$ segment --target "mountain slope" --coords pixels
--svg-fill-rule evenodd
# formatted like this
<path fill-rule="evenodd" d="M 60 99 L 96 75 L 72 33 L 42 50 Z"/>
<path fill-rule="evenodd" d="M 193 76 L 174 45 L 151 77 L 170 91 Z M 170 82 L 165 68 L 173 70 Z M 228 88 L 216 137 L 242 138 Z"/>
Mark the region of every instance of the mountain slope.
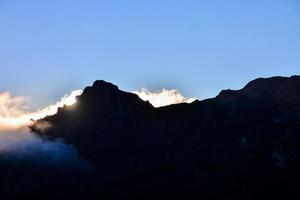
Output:
<path fill-rule="evenodd" d="M 179 199 L 184 198 L 201 197 L 219 199 L 245 199 L 279 197 L 285 197 L 289 194 L 298 195 L 299 188 L 300 144 L 300 76 L 276 77 L 264 79 L 257 79 L 252 81 L 240 90 L 223 90 L 217 97 L 202 101 L 197 101 L 191 104 L 172 105 L 154 109 L 149 102 L 142 101 L 136 95 L 120 91 L 116 85 L 102 81 L 96 81 L 92 86 L 85 89 L 82 95 L 78 97 L 75 105 L 60 109 L 57 114 L 38 121 L 31 128 L 36 134 L 48 138 L 63 138 L 69 143 L 75 145 L 82 157 L 91 161 L 95 167 L 95 176 L 98 177 L 94 187 L 102 191 L 101 195 L 107 198 L 126 198 L 130 199 L 163 197 Z M 46 130 L 38 129 L 45 123 L 52 126 Z"/>

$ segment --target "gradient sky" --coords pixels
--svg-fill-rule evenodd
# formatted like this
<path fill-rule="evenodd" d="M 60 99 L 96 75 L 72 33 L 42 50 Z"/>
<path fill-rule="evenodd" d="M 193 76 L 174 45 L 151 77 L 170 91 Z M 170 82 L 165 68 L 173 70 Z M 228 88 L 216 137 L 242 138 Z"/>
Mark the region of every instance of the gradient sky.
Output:
<path fill-rule="evenodd" d="M 97 79 L 102 79 L 115 83 L 122 89 L 130 91 L 145 87 L 149 89 L 158 89 L 163 87 L 179 89 L 185 96 L 194 96 L 201 99 L 214 96 L 222 89 L 237 89 L 256 77 L 265 77 L 277 75 L 288 76 L 294 74 L 300 74 L 300 0 L 188 0 L 184 1 L 168 0 L 109 0 L 105 1 L 97 0 L 78 1 L 74 0 L 0 0 L 0 92 L 9 91 L 16 95 L 31 96 L 35 104 L 42 104 L 51 101 L 55 101 L 64 94 L 76 89 L 81 89 L 90 84 Z"/>

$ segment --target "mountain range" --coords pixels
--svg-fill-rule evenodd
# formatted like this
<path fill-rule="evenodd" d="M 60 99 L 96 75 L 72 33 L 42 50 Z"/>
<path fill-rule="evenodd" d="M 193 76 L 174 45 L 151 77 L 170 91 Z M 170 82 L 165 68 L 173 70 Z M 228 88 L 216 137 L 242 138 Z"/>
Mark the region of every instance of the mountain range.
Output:
<path fill-rule="evenodd" d="M 117 86 L 102 80 L 95 81 L 92 86 L 86 87 L 74 105 L 61 107 L 56 114 L 37 121 L 30 127 L 33 133 L 44 140 L 61 140 L 75 147 L 80 158 L 90 162 L 90 168 L 82 170 L 70 167 L 57 170 L 46 166 L 37 166 L 25 161 L 11 168 L 12 164 L 5 162 L 0 166 L 0 183 L 2 194 L 12 197 L 27 197 L 49 199 L 153 199 L 290 199 L 300 197 L 300 76 L 260 78 L 250 82 L 241 90 L 223 90 L 215 98 L 155 108 L 148 102 L 140 99 L 137 95 L 120 90 Z M 11 184 L 9 176 L 17 176 L 18 181 Z M 12 195 L 11 188 L 16 192 Z"/>

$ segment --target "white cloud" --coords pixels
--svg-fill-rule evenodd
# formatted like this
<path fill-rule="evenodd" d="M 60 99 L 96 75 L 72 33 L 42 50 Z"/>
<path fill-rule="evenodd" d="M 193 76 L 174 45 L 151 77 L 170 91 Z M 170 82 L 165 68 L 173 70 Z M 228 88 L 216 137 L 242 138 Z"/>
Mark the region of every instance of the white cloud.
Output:
<path fill-rule="evenodd" d="M 154 107 L 160 107 L 169 105 L 173 104 L 184 103 L 190 103 L 196 100 L 196 98 L 189 98 L 185 97 L 175 89 L 164 89 L 164 88 L 159 91 L 149 91 L 148 89 L 144 88 L 140 89 L 142 90 L 137 91 L 133 91 L 133 93 L 137 94 L 141 99 L 145 101 L 149 101 Z"/>
<path fill-rule="evenodd" d="M 80 90 L 74 90 L 69 95 L 65 95 L 61 100 L 54 104 L 45 107 L 31 113 L 28 109 L 28 104 L 29 98 L 25 97 L 12 96 L 9 92 L 0 93 L 0 130 L 15 129 L 20 127 L 29 125 L 31 123 L 31 119 L 36 120 L 42 118 L 46 116 L 55 114 L 59 107 L 66 105 L 72 105 L 76 100 L 76 96 L 80 95 L 83 92 Z"/>

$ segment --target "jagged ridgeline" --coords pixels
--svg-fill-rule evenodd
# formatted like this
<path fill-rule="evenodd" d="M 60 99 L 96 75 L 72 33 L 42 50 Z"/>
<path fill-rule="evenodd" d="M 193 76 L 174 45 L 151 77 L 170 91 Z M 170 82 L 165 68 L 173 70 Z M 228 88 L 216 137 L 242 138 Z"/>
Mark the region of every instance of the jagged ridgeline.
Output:
<path fill-rule="evenodd" d="M 287 198 L 299 195 L 300 161 L 300 75 L 290 77 L 282 77 L 262 78 L 252 81 L 240 90 L 223 90 L 217 97 L 201 101 L 196 101 L 190 104 L 185 103 L 158 108 L 154 108 L 149 102 L 142 101 L 137 95 L 119 90 L 117 86 L 103 81 L 96 81 L 91 87 L 87 87 L 81 95 L 77 97 L 77 103 L 60 109 L 56 115 L 50 116 L 36 122 L 31 128 L 36 134 L 48 139 L 63 138 L 66 142 L 75 146 L 81 157 L 90 161 L 93 165 L 92 177 L 83 178 L 87 186 L 80 190 L 72 190 L 72 194 L 78 193 L 78 197 L 102 197 L 106 199 L 152 199 L 156 198 L 169 199 L 192 199 L 196 198 L 215 199 L 260 199 Z M 47 129 L 40 129 L 47 123 Z M 61 187 L 68 188 L 67 184 Z"/>

